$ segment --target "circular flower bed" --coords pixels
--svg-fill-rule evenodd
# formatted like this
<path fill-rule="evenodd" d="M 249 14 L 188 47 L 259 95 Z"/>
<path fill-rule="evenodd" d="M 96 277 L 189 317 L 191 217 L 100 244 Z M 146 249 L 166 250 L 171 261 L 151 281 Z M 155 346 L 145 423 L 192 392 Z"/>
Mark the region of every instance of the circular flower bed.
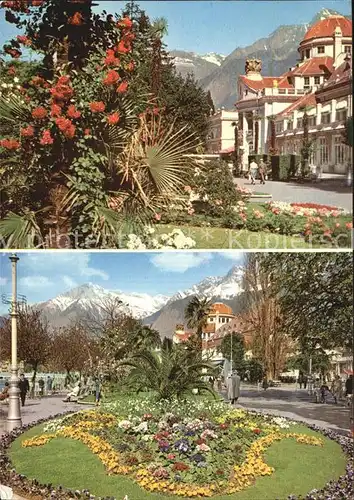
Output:
<path fill-rule="evenodd" d="M 286 419 L 233 409 L 227 411 L 223 405 L 224 412 L 213 416 L 205 412 L 197 416 L 182 417 L 174 413 L 157 414 L 148 413 L 123 419 L 114 414 L 97 411 L 84 411 L 52 420 L 45 426 L 43 434 L 21 442 L 23 447 L 43 446 L 51 440 L 61 436 L 80 441 L 99 457 L 109 474 L 118 474 L 130 477 L 147 491 L 187 497 L 211 497 L 218 494 L 231 494 L 251 486 L 261 476 L 271 475 L 275 470 L 264 461 L 264 452 L 272 443 L 285 439 L 294 439 L 299 443 L 312 446 L 322 446 L 322 438 L 291 432 L 291 425 L 295 423 Z M 19 474 L 13 469 L 6 451 L 13 440 L 31 426 L 27 426 L 1 437 L 0 482 L 11 486 L 26 494 L 38 495 L 42 498 L 62 499 L 77 498 L 95 498 L 87 491 L 72 491 L 50 485 L 41 485 Z M 312 426 L 307 426 L 340 443 L 348 458 L 346 473 L 335 482 L 330 482 L 321 490 L 313 490 L 304 498 L 309 499 L 347 499 L 353 497 L 353 444 L 350 439 Z M 293 500 L 299 497 L 291 496 Z"/>

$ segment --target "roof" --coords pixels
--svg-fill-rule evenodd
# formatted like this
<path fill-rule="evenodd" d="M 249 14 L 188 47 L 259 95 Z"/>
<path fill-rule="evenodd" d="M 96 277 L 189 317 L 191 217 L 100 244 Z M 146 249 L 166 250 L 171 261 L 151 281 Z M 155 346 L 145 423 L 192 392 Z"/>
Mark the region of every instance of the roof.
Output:
<path fill-rule="evenodd" d="M 264 77 L 260 80 L 253 80 L 244 75 L 240 75 L 240 78 L 243 83 L 251 89 L 257 91 L 263 90 L 265 88 L 273 88 L 274 85 L 274 81 L 276 81 L 278 85 L 278 88 L 293 88 L 291 84 L 289 84 L 284 74 L 279 77 Z"/>
<path fill-rule="evenodd" d="M 296 101 L 279 113 L 276 115 L 279 117 L 283 117 L 304 106 L 309 106 L 311 107 L 316 105 L 316 101 L 314 92 L 309 94 L 306 94 L 302 96 Z"/>
<path fill-rule="evenodd" d="M 319 90 L 326 90 L 332 86 L 337 85 L 341 83 L 345 83 L 352 79 L 352 60 L 348 54 L 342 64 L 335 69 L 329 79 L 321 86 Z"/>
<path fill-rule="evenodd" d="M 228 306 L 222 303 L 213 303 L 210 309 L 210 314 L 217 313 L 221 314 L 234 315 L 234 314 L 231 308 Z"/>
<path fill-rule="evenodd" d="M 305 61 L 305 62 L 295 67 L 289 74 L 296 76 L 317 75 L 321 75 L 331 73 L 333 70 L 333 58 L 329 56 L 324 56 L 322 57 L 314 57 Z"/>
<path fill-rule="evenodd" d="M 307 41 L 315 38 L 332 37 L 335 30 L 338 25 L 341 30 L 344 37 L 352 37 L 352 22 L 351 20 L 339 15 L 336 16 L 329 16 L 328 18 L 320 20 L 310 27 L 302 41 Z"/>

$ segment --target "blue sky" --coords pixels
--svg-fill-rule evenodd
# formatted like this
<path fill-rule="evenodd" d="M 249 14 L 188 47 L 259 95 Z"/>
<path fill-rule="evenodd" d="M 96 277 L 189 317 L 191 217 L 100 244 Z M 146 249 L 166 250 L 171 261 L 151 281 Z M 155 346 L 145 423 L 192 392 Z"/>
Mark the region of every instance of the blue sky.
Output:
<path fill-rule="evenodd" d="M 137 252 L 82 252 L 78 251 L 64 252 L 53 252 L 41 251 L 25 253 L 17 252 L 20 259 L 18 263 L 18 293 L 26 296 L 28 303 L 34 303 L 51 299 L 62 293 L 85 283 L 91 282 L 110 290 L 120 290 L 124 292 L 133 292 L 171 295 L 178 291 L 188 288 L 209 276 L 221 276 L 226 274 L 233 265 L 243 265 L 243 254 L 237 251 L 229 252 L 166 252 L 161 253 Z M 11 263 L 9 259 L 10 253 L 2 253 L 0 257 L 0 294 L 11 294 Z M 0 303 L 0 314 L 6 310 L 6 306 Z"/>
<path fill-rule="evenodd" d="M 267 36 L 280 25 L 308 23 L 321 8 L 329 8 L 346 15 L 351 14 L 351 2 L 347 0 L 311 0 L 293 1 L 289 0 L 269 1 L 255 1 L 251 0 L 239 1 L 170 1 L 166 0 L 154 1 L 148 1 L 142 0 L 140 4 L 151 18 L 164 17 L 168 20 L 169 34 L 165 39 L 170 49 L 179 49 L 201 53 L 216 52 L 227 55 L 237 47 L 247 46 L 262 37 Z M 3 13 L 0 13 L 0 44 L 13 35 L 18 34 L 17 30 L 4 21 Z M 98 11 L 105 9 L 109 12 L 120 12 L 125 3 L 120 1 L 99 1 Z"/>

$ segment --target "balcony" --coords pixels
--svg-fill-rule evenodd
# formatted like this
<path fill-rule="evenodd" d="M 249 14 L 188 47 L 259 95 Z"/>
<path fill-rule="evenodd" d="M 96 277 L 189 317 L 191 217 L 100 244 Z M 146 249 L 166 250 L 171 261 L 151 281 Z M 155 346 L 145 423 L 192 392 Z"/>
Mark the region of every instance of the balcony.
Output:
<path fill-rule="evenodd" d="M 290 96 L 298 95 L 302 95 L 306 94 L 304 89 L 282 88 L 277 88 L 273 87 L 275 88 L 265 88 L 262 92 L 262 96 L 269 96 L 288 95 L 292 95 Z"/>

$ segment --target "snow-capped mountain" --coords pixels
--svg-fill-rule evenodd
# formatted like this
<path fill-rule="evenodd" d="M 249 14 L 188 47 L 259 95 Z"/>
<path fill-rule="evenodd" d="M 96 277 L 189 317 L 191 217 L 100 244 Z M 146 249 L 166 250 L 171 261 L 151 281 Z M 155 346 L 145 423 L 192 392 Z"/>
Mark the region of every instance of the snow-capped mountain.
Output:
<path fill-rule="evenodd" d="M 193 73 L 195 77 L 199 80 L 205 77 L 222 64 L 222 63 L 227 56 L 213 52 L 202 55 L 196 53 L 177 50 L 172 50 L 169 55 L 173 58 L 173 62 L 178 72 L 185 76 L 189 73 Z"/>
<path fill-rule="evenodd" d="M 107 305 L 116 303 L 122 301 L 121 310 L 131 314 L 137 318 L 142 318 L 157 311 L 168 301 L 169 297 L 161 295 L 152 296 L 147 294 L 131 293 L 125 293 L 121 291 L 115 291 L 107 290 L 100 286 L 91 283 L 87 283 L 75 288 L 48 301 L 34 305 L 36 308 L 41 310 L 51 324 L 58 326 L 64 326 L 73 320 L 89 316 L 102 317 L 104 309 Z"/>
<path fill-rule="evenodd" d="M 197 284 L 186 290 L 178 292 L 172 296 L 170 300 L 158 311 L 143 319 L 144 323 L 150 325 L 155 329 L 159 331 L 161 336 L 172 337 L 175 329 L 176 324 L 185 324 L 184 312 L 187 305 L 193 296 L 206 297 L 215 302 L 222 302 L 231 307 L 235 313 L 240 312 L 244 307 L 244 292 L 242 286 L 242 268 L 235 266 L 224 276 L 206 278 Z"/>

